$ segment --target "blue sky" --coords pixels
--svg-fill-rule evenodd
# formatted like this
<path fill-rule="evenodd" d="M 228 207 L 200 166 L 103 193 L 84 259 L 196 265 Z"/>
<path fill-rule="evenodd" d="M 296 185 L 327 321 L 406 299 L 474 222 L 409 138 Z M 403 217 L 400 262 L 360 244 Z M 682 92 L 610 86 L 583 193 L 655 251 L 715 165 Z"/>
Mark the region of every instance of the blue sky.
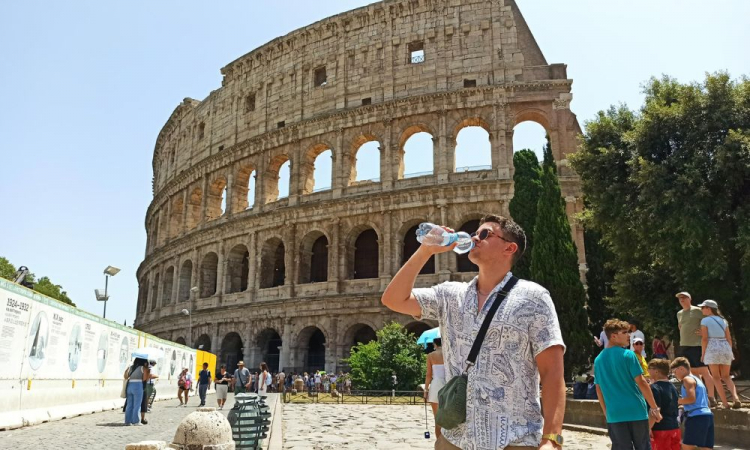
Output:
<path fill-rule="evenodd" d="M 63 286 L 79 307 L 101 315 L 102 305 L 95 302 L 93 290 L 104 286 L 102 271 L 108 264 L 120 267 L 123 271 L 111 280 L 107 318 L 132 324 L 137 294 L 135 272 L 145 253 L 144 215 L 151 198 L 151 158 L 157 134 L 177 105 L 186 97 L 202 99 L 221 84 L 220 68 L 269 40 L 326 17 L 369 3 L 355 0 L 318 2 L 290 0 L 258 6 L 259 2 L 138 1 L 134 2 L 59 1 L 12 1 L 0 3 L 0 199 L 0 253 L 17 265 L 26 265 L 39 276 L 46 275 Z M 642 100 L 640 85 L 653 75 L 668 74 L 684 82 L 703 79 L 704 73 L 727 69 L 733 77 L 750 74 L 750 57 L 748 53 L 750 2 L 742 0 L 710 2 L 691 0 L 574 0 L 517 0 L 548 62 L 568 64 L 568 76 L 574 79 L 572 108 L 582 124 L 600 110 L 621 102 L 637 108 Z M 543 136 L 541 130 L 517 129 L 516 147 L 542 148 Z M 407 160 L 407 173 L 421 169 Z"/>

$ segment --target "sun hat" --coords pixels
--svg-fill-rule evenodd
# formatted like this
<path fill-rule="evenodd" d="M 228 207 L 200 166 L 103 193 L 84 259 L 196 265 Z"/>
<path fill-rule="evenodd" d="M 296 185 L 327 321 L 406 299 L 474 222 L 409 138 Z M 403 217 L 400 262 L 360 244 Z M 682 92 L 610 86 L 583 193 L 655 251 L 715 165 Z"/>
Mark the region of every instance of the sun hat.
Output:
<path fill-rule="evenodd" d="M 700 307 L 707 307 L 715 309 L 718 309 L 718 305 L 716 301 L 712 300 L 706 300 L 697 306 Z"/>

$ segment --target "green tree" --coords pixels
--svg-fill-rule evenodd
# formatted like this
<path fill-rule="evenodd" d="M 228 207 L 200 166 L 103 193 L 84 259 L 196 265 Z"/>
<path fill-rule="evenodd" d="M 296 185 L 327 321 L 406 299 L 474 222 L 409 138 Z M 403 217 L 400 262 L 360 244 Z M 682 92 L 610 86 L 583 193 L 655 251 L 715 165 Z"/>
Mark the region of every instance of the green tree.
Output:
<path fill-rule="evenodd" d="M 537 214 L 537 207 L 541 190 L 541 171 L 536 154 L 532 150 L 524 149 L 514 153 L 514 195 L 509 205 L 509 209 L 511 216 L 525 231 L 527 242 L 525 253 L 514 265 L 513 272 L 518 278 L 531 279 L 531 262 L 533 243 L 533 237 Z"/>
<path fill-rule="evenodd" d="M 716 299 L 728 319 L 741 353 L 750 353 L 744 314 L 750 310 L 750 81 L 746 77 L 734 82 L 725 72 L 706 76 L 702 83 L 682 84 L 671 78 L 651 79 L 644 89 L 645 102 L 638 114 L 622 106 L 598 114 L 586 127 L 587 132 L 577 153 L 569 158 L 580 177 L 589 206 L 591 225 L 602 235 L 602 240 L 612 251 L 616 275 L 613 286 L 615 292 L 611 304 L 616 313 L 629 313 L 642 317 L 647 332 L 660 329 L 676 330 L 675 313 L 679 308 L 673 294 L 678 290 L 689 290 L 695 300 Z M 750 370 L 750 358 L 740 358 L 745 370 Z"/>
<path fill-rule="evenodd" d="M 10 280 L 12 280 L 16 272 L 16 268 L 12 265 L 8 259 L 4 257 L 0 257 L 0 277 Z"/>
<path fill-rule="evenodd" d="M 557 173 L 557 167 L 552 153 L 551 146 L 549 138 L 549 135 L 546 135 L 546 144 L 543 150 L 543 169 L 551 168 L 556 175 Z"/>
<path fill-rule="evenodd" d="M 351 356 L 344 361 L 349 364 L 353 384 L 359 389 L 372 390 L 389 390 L 393 388 L 391 375 L 395 372 L 398 380 L 397 390 L 415 390 L 419 384 L 424 383 L 426 369 L 425 358 L 422 347 L 416 344 L 417 337 L 407 331 L 400 325 L 396 323 L 390 323 L 376 333 L 377 340 L 364 344 L 360 342 L 352 348 Z"/>
<path fill-rule="evenodd" d="M 76 306 L 72 301 L 67 295 L 66 291 L 63 290 L 62 286 L 53 284 L 47 276 L 41 278 L 36 282 L 34 286 L 34 290 L 39 293 L 58 300 L 69 305 Z"/>
<path fill-rule="evenodd" d="M 542 192 L 538 204 L 537 218 L 534 231 L 535 238 L 531 267 L 532 279 L 548 289 L 555 305 L 561 328 L 563 339 L 568 349 L 565 354 L 565 369 L 568 376 L 578 373 L 590 364 L 589 359 L 593 349 L 593 339 L 588 330 L 588 321 L 585 307 L 586 301 L 585 291 L 579 276 L 577 250 L 572 238 L 570 225 L 567 217 L 558 179 L 553 168 L 545 163 L 541 177 Z M 549 151 L 549 144 L 545 152 Z"/>
<path fill-rule="evenodd" d="M 590 227 L 584 227 L 584 241 L 588 270 L 586 274 L 588 315 L 591 333 L 598 336 L 604 323 L 609 319 L 614 317 L 612 309 L 609 303 L 613 294 L 612 287 L 614 279 L 614 271 L 612 267 L 613 255 L 602 241 L 601 233 Z"/>

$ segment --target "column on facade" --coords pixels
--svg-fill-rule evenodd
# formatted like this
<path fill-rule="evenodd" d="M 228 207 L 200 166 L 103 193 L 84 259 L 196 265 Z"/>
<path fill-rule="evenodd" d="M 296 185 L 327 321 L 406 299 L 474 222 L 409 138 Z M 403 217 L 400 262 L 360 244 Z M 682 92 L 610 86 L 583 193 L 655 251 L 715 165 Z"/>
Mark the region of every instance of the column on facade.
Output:
<path fill-rule="evenodd" d="M 336 147 L 332 152 L 333 156 L 332 167 L 333 174 L 332 185 L 332 194 L 333 198 L 340 198 L 343 190 L 348 183 L 348 173 L 346 173 L 346 159 L 348 156 L 348 149 L 344 148 L 343 136 L 344 132 L 343 128 L 336 131 Z"/>
<path fill-rule="evenodd" d="M 293 346 L 292 339 L 292 326 L 290 318 L 286 318 L 283 323 L 282 338 L 282 345 L 280 350 L 279 363 L 279 369 L 287 369 L 297 363 L 295 358 L 293 358 L 292 351 Z"/>
<path fill-rule="evenodd" d="M 164 242 L 169 242 L 172 238 L 172 207 L 173 202 L 171 197 L 167 197 L 167 202 L 166 225 L 165 230 Z"/>
<path fill-rule="evenodd" d="M 224 213 L 225 218 L 233 214 L 233 209 L 234 187 L 234 176 L 233 169 L 230 167 L 230 171 L 227 176 L 226 197 L 225 202 L 226 207 Z"/>
<path fill-rule="evenodd" d="M 434 149 L 433 159 L 435 162 L 435 170 L 437 177 L 438 183 L 447 183 L 449 179 L 449 175 L 455 170 L 455 143 L 449 136 L 447 130 L 447 115 L 445 110 L 439 111 L 439 123 L 437 133 L 437 140 Z"/>
<path fill-rule="evenodd" d="M 387 190 L 392 188 L 396 178 L 394 174 L 394 163 L 397 170 L 398 166 L 398 155 L 399 149 L 394 148 L 392 137 L 392 119 L 387 119 L 383 121 L 384 127 L 384 135 L 380 144 L 380 177 L 382 189 Z"/>
<path fill-rule="evenodd" d="M 380 252 L 382 256 L 379 273 L 381 277 L 385 277 L 389 278 L 394 275 L 394 268 L 399 265 L 394 261 L 394 257 L 399 253 L 393 246 L 397 244 L 399 236 L 394 236 L 392 228 L 392 212 L 389 210 L 382 213 L 383 220 L 383 224 L 382 228 L 383 236 Z"/>
<path fill-rule="evenodd" d="M 262 211 L 266 202 L 265 201 L 265 193 L 266 189 L 265 184 L 268 174 L 266 173 L 267 167 L 267 162 L 265 156 L 257 162 L 255 188 L 255 196 L 253 208 L 256 211 Z"/>
<path fill-rule="evenodd" d="M 284 285 L 290 287 L 290 296 L 294 296 L 294 285 L 296 284 L 297 276 L 297 267 L 295 263 L 297 256 L 296 248 L 297 244 L 296 233 L 297 235 L 296 223 L 292 223 L 286 227 L 286 231 L 284 234 L 284 260 L 286 273 L 285 276 Z"/>
<path fill-rule="evenodd" d="M 340 260 L 341 258 L 339 254 L 340 228 L 340 219 L 334 219 L 329 229 L 330 232 L 331 240 L 328 245 L 328 260 L 329 276 L 328 281 L 337 282 L 337 285 L 340 280 Z"/>
<path fill-rule="evenodd" d="M 246 292 L 251 293 L 255 296 L 256 288 L 256 279 L 255 275 L 257 271 L 256 266 L 256 262 L 257 258 L 254 256 L 257 255 L 256 244 L 256 233 L 249 233 L 249 241 L 248 250 L 249 254 L 248 269 L 247 277 L 248 283 Z"/>
<path fill-rule="evenodd" d="M 497 98 L 493 107 L 493 114 L 494 118 L 493 125 L 493 129 L 490 135 L 492 163 L 492 167 L 499 179 L 506 179 L 511 178 L 511 172 L 513 153 L 512 137 L 510 143 L 510 147 L 508 147 L 508 142 L 506 138 L 506 109 L 504 104 L 501 99 Z"/>
<path fill-rule="evenodd" d="M 291 145 L 291 155 L 289 160 L 290 168 L 290 173 L 288 203 L 289 206 L 293 206 L 297 204 L 301 191 L 302 179 L 301 167 L 302 169 L 301 159 L 300 140 L 296 138 Z"/>
<path fill-rule="evenodd" d="M 226 258 L 225 241 L 221 239 L 219 246 L 217 254 L 218 260 L 217 265 L 216 284 L 217 282 L 215 295 L 222 295 L 225 291 L 225 275 L 227 271 L 228 258 Z"/>
<path fill-rule="evenodd" d="M 329 332 L 328 340 L 325 343 L 325 369 L 328 373 L 336 371 L 338 360 L 337 356 L 338 342 L 338 317 L 331 317 L 328 328 Z"/>
<path fill-rule="evenodd" d="M 202 188 L 201 209 L 200 218 L 201 225 L 206 222 L 207 216 L 207 209 L 209 193 L 208 190 L 208 175 L 204 175 L 202 182 Z"/>
<path fill-rule="evenodd" d="M 200 276 L 200 263 L 199 259 L 198 259 L 200 255 L 197 249 L 193 249 L 192 256 L 193 263 L 192 268 L 191 281 L 192 285 L 188 288 L 199 287 L 199 292 L 193 293 L 190 289 L 188 299 L 188 308 L 191 312 L 195 310 L 196 304 L 195 299 L 199 298 L 200 292 L 200 287 L 201 283 Z"/>
<path fill-rule="evenodd" d="M 183 190 L 182 194 L 183 200 L 183 204 L 182 219 L 180 229 L 180 234 L 184 234 L 187 230 L 188 205 L 188 201 L 189 197 L 188 196 L 189 186 Z"/>

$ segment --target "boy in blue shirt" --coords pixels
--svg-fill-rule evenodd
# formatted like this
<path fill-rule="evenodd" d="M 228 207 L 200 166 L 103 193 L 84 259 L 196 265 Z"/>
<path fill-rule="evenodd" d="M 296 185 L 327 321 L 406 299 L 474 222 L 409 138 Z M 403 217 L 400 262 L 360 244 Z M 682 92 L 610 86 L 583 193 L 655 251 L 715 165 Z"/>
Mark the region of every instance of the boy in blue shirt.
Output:
<path fill-rule="evenodd" d="M 683 406 L 684 413 L 687 417 L 685 421 L 685 431 L 683 435 L 683 450 L 702 449 L 712 449 L 714 445 L 714 418 L 709 406 L 707 390 L 700 378 L 692 374 L 689 361 L 683 357 L 677 357 L 670 365 L 674 375 L 682 382 L 681 397 L 677 402 Z"/>
<path fill-rule="evenodd" d="M 600 405 L 606 417 L 610 440 L 612 441 L 612 450 L 628 449 L 641 450 L 651 450 L 650 437 L 649 416 L 655 422 L 660 422 L 662 418 L 649 386 L 643 375 L 643 370 L 634 352 L 623 348 L 630 344 L 629 323 L 615 319 L 611 319 L 605 323 L 604 327 L 610 346 L 601 352 L 595 360 L 594 366 L 596 387 Z M 648 402 L 649 408 L 645 407 Z"/>

